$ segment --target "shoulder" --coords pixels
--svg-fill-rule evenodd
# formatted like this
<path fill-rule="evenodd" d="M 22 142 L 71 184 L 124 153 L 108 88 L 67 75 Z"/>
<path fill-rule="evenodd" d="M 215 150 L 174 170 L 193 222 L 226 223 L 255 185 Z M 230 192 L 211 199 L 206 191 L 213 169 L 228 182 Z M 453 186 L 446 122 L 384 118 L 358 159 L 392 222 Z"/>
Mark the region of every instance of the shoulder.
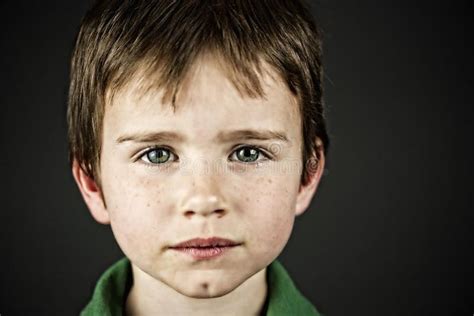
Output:
<path fill-rule="evenodd" d="M 306 315 L 310 316 L 313 315 L 317 316 L 321 315 L 316 308 L 296 287 L 288 273 L 280 262 L 274 261 L 268 268 L 267 272 L 268 292 L 268 297 L 267 301 L 268 307 L 266 316 L 293 315 Z"/>
<path fill-rule="evenodd" d="M 81 312 L 80 316 L 105 315 L 121 315 L 123 310 L 123 302 L 130 288 L 132 275 L 130 261 L 125 257 L 115 263 L 106 270 L 99 279 L 95 288 L 91 299 L 89 302 Z"/>

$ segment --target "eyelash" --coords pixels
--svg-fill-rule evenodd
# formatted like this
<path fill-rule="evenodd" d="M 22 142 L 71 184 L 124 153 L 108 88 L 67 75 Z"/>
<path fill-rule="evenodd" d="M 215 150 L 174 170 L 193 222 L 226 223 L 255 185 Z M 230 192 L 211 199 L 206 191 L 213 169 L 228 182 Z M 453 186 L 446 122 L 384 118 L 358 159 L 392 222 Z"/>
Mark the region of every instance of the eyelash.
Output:
<path fill-rule="evenodd" d="M 176 158 L 176 155 L 174 154 L 172 149 L 165 146 L 154 146 L 147 149 L 142 153 L 138 156 L 137 161 L 138 161 L 144 164 L 148 167 L 164 167 L 169 165 L 168 161 L 169 162 L 173 162 L 172 158 Z M 147 155 L 151 152 L 155 150 L 161 150 L 159 149 L 168 151 L 170 154 L 170 160 L 167 161 L 163 163 L 157 164 L 153 163 L 144 159 L 145 158 L 148 160 Z"/>
<path fill-rule="evenodd" d="M 233 161 L 242 163 L 246 165 L 255 165 L 263 161 L 272 160 L 274 159 L 272 157 L 265 148 L 257 147 L 259 146 L 249 145 L 238 145 L 237 147 L 232 150 L 231 156 L 235 156 L 237 152 L 243 149 L 253 149 L 257 151 L 258 153 L 258 157 L 256 161 L 250 162 L 245 162 L 237 160 L 233 160 Z M 260 158 L 263 157 L 262 159 Z"/>
<path fill-rule="evenodd" d="M 258 153 L 258 157 L 256 161 L 250 162 L 245 162 L 237 160 L 233 160 L 231 161 L 239 162 L 245 165 L 255 165 L 263 161 L 269 160 L 273 160 L 272 155 L 268 154 L 267 149 L 252 145 L 238 145 L 233 150 L 230 157 L 236 155 L 239 150 L 246 149 L 255 149 Z M 168 162 L 177 162 L 169 160 L 163 163 L 153 163 L 149 161 L 145 161 L 144 157 L 148 160 L 147 155 L 154 150 L 160 150 L 160 149 L 168 151 L 170 154 L 170 156 L 176 158 L 177 155 L 175 155 L 172 149 L 166 146 L 155 146 L 147 148 L 144 152 L 139 154 L 135 161 L 140 161 L 144 164 L 149 167 L 164 167 L 170 164 Z M 263 159 L 260 158 L 263 156 Z"/>

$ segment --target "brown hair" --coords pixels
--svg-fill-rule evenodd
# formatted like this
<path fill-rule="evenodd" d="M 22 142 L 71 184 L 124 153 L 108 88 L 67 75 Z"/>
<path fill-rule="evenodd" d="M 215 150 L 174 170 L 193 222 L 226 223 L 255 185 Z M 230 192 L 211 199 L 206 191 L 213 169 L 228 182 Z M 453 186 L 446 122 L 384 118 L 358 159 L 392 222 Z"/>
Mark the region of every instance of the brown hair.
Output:
<path fill-rule="evenodd" d="M 262 61 L 271 66 L 286 83 L 289 89 L 298 99 L 302 122 L 303 146 L 302 150 L 303 170 L 301 177 L 302 184 L 307 183 L 313 166 L 308 164 L 319 158 L 316 137 L 320 137 L 326 156 L 329 142 L 323 110 L 322 91 L 321 36 L 309 12 L 309 7 L 300 1 L 274 0 L 144 0 L 135 1 L 104 0 L 97 1 L 84 17 L 76 42 L 71 63 L 69 97 L 67 117 L 70 161 L 76 159 L 88 175 L 98 181 L 102 128 L 107 93 L 112 94 L 122 88 L 139 69 L 146 69 L 146 76 L 153 79 L 153 87 L 165 89 L 164 97 L 169 99 L 174 107 L 174 98 L 185 75 L 197 58 L 205 52 L 211 52 L 225 61 L 229 69 L 230 78 L 239 92 L 252 97 L 264 97 L 259 77 Z"/>

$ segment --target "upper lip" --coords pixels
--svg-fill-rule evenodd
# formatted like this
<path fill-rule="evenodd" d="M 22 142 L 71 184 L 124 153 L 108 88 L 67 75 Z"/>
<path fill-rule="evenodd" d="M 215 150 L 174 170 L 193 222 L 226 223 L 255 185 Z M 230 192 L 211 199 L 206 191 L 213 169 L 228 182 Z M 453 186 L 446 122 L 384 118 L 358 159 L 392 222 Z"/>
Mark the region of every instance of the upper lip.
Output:
<path fill-rule="evenodd" d="M 213 237 L 209 238 L 194 238 L 177 244 L 172 246 L 171 248 L 187 248 L 208 247 L 227 247 L 240 245 L 240 243 L 228 239 L 217 237 Z"/>

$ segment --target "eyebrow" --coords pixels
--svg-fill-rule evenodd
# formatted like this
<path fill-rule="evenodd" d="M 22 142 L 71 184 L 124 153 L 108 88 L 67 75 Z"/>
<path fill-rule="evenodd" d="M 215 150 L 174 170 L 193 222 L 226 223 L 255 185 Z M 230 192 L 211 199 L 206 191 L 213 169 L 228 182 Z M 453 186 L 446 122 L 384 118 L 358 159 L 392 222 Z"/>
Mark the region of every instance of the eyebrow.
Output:
<path fill-rule="evenodd" d="M 235 130 L 237 131 L 221 132 L 218 134 L 217 139 L 221 142 L 229 142 L 239 140 L 277 140 L 287 142 L 289 142 L 289 140 L 285 133 L 281 132 L 266 130 Z"/>
<path fill-rule="evenodd" d="M 221 132 L 216 137 L 217 141 L 224 143 L 235 141 L 252 140 L 261 140 L 263 141 L 268 140 L 290 142 L 285 133 L 276 131 L 247 129 L 245 130 L 240 130 Z M 116 142 L 120 144 L 126 142 L 146 143 L 155 142 L 169 142 L 173 141 L 178 142 L 184 142 L 186 138 L 182 135 L 178 133 L 166 131 L 162 131 L 158 132 L 145 132 L 128 135 L 124 135 L 117 138 Z"/>
<path fill-rule="evenodd" d="M 124 135 L 117 138 L 116 142 L 119 143 L 130 142 L 145 143 L 156 142 L 183 141 L 184 137 L 177 133 L 165 131 L 160 132 L 145 132 L 128 135 Z"/>

